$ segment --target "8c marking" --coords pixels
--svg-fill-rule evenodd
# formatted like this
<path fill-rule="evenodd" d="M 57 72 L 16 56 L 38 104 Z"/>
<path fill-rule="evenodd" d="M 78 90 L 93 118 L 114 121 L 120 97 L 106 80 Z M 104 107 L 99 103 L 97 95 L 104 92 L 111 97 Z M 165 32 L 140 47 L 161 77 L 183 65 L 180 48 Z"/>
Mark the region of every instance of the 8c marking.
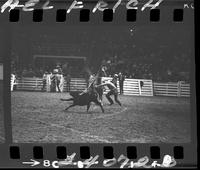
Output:
<path fill-rule="evenodd" d="M 54 168 L 59 168 L 58 161 L 52 161 L 52 162 L 49 160 L 44 160 L 43 162 L 43 166 L 46 167 L 51 167 L 52 166 Z"/>

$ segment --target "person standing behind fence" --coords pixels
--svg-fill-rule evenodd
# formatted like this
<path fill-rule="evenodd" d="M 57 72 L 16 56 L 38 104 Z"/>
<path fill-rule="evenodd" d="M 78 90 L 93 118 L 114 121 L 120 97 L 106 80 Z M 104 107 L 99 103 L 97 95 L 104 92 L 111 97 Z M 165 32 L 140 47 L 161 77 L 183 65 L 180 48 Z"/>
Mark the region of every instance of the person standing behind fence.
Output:
<path fill-rule="evenodd" d="M 55 75 L 56 83 L 56 91 L 61 92 L 63 91 L 64 79 L 61 71 L 59 70 L 57 74 Z"/>
<path fill-rule="evenodd" d="M 124 92 L 123 88 L 125 79 L 125 76 L 120 72 L 118 75 L 119 80 L 120 94 L 123 94 Z"/>
<path fill-rule="evenodd" d="M 59 89 L 60 87 L 61 92 L 63 92 L 64 88 L 64 78 L 63 74 L 60 74 L 61 79 L 60 80 Z"/>
<path fill-rule="evenodd" d="M 57 73 L 56 75 L 55 73 L 55 80 L 56 88 L 56 92 L 59 91 L 57 92 L 61 92 L 60 87 L 61 78 L 61 74 Z"/>
<path fill-rule="evenodd" d="M 47 76 L 47 80 L 46 91 L 49 92 L 51 91 L 51 79 L 52 73 L 50 72 L 48 72 Z"/>
<path fill-rule="evenodd" d="M 44 91 L 46 86 L 47 86 L 47 80 L 48 72 L 46 70 L 44 74 L 43 73 L 42 84 L 43 82 L 42 89 L 40 90 Z"/>
<path fill-rule="evenodd" d="M 50 78 L 51 78 L 51 92 L 56 92 L 56 75 L 58 71 L 59 70 L 55 69 L 54 68 L 53 73 Z"/>

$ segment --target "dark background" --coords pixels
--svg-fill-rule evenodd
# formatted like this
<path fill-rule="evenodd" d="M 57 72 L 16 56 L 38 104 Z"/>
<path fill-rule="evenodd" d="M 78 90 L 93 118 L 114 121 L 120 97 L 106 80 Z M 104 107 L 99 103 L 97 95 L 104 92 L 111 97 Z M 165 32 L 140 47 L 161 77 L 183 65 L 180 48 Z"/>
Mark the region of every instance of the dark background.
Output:
<path fill-rule="evenodd" d="M 25 67 L 28 71 L 30 67 L 34 69 L 45 69 L 42 63 L 42 60 L 38 61 L 34 60 L 33 56 L 37 54 L 42 55 L 51 55 L 55 56 L 54 60 L 45 61 L 45 65 L 50 66 L 59 62 L 63 62 L 56 58 L 56 56 L 79 56 L 87 58 L 87 63 L 92 71 L 96 72 L 100 65 L 108 61 L 112 62 L 107 72 L 111 75 L 121 71 L 129 78 L 143 78 L 152 79 L 158 81 L 176 81 L 181 80 L 189 82 L 190 60 L 193 54 L 193 49 L 192 45 L 193 40 L 192 31 L 189 27 L 180 24 L 174 25 L 144 25 L 122 26 L 120 25 L 115 27 L 102 25 L 84 26 L 68 26 L 70 25 L 62 26 L 57 25 L 52 27 L 42 25 L 39 27 L 35 25 L 20 27 L 22 26 L 14 26 L 12 29 L 12 46 L 11 57 L 19 74 Z M 76 62 L 71 64 L 72 68 L 71 74 L 77 76 L 77 71 L 76 67 L 81 68 L 81 74 L 84 73 L 83 64 L 82 62 Z"/>

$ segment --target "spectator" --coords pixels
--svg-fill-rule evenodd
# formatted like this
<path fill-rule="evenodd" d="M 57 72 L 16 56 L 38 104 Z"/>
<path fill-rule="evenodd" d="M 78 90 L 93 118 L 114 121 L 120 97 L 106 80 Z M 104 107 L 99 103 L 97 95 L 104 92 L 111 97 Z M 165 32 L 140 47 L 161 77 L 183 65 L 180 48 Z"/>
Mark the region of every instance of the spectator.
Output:
<path fill-rule="evenodd" d="M 124 93 L 123 89 L 125 78 L 125 77 L 121 72 L 118 74 L 119 84 L 120 90 L 120 94 L 123 94 Z"/>

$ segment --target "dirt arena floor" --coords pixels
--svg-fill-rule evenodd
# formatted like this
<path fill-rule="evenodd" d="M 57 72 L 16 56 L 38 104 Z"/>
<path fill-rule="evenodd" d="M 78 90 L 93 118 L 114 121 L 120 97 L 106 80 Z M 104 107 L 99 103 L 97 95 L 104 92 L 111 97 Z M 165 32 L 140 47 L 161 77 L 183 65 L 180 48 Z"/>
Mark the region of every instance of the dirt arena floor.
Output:
<path fill-rule="evenodd" d="M 3 83 L 4 82 L 0 81 L 0 142 L 4 142 L 4 124 L 3 109 Z"/>
<path fill-rule="evenodd" d="M 190 100 L 187 98 L 165 97 L 155 97 L 119 96 L 119 97 L 123 105 L 123 108 L 116 104 L 109 106 L 105 96 L 103 100 L 105 113 L 102 113 L 100 108 L 94 104 L 91 107 L 88 113 L 86 111 L 86 106 L 77 106 L 65 111 L 63 110 L 72 102 L 63 102 L 58 99 L 63 98 L 68 98 L 70 94 L 66 93 L 27 92 L 21 92 L 12 92 L 12 114 L 13 138 L 14 142 L 18 142 L 27 143 L 31 142 L 50 143 L 99 143 L 156 143 L 160 142 L 173 143 L 190 142 Z"/>

